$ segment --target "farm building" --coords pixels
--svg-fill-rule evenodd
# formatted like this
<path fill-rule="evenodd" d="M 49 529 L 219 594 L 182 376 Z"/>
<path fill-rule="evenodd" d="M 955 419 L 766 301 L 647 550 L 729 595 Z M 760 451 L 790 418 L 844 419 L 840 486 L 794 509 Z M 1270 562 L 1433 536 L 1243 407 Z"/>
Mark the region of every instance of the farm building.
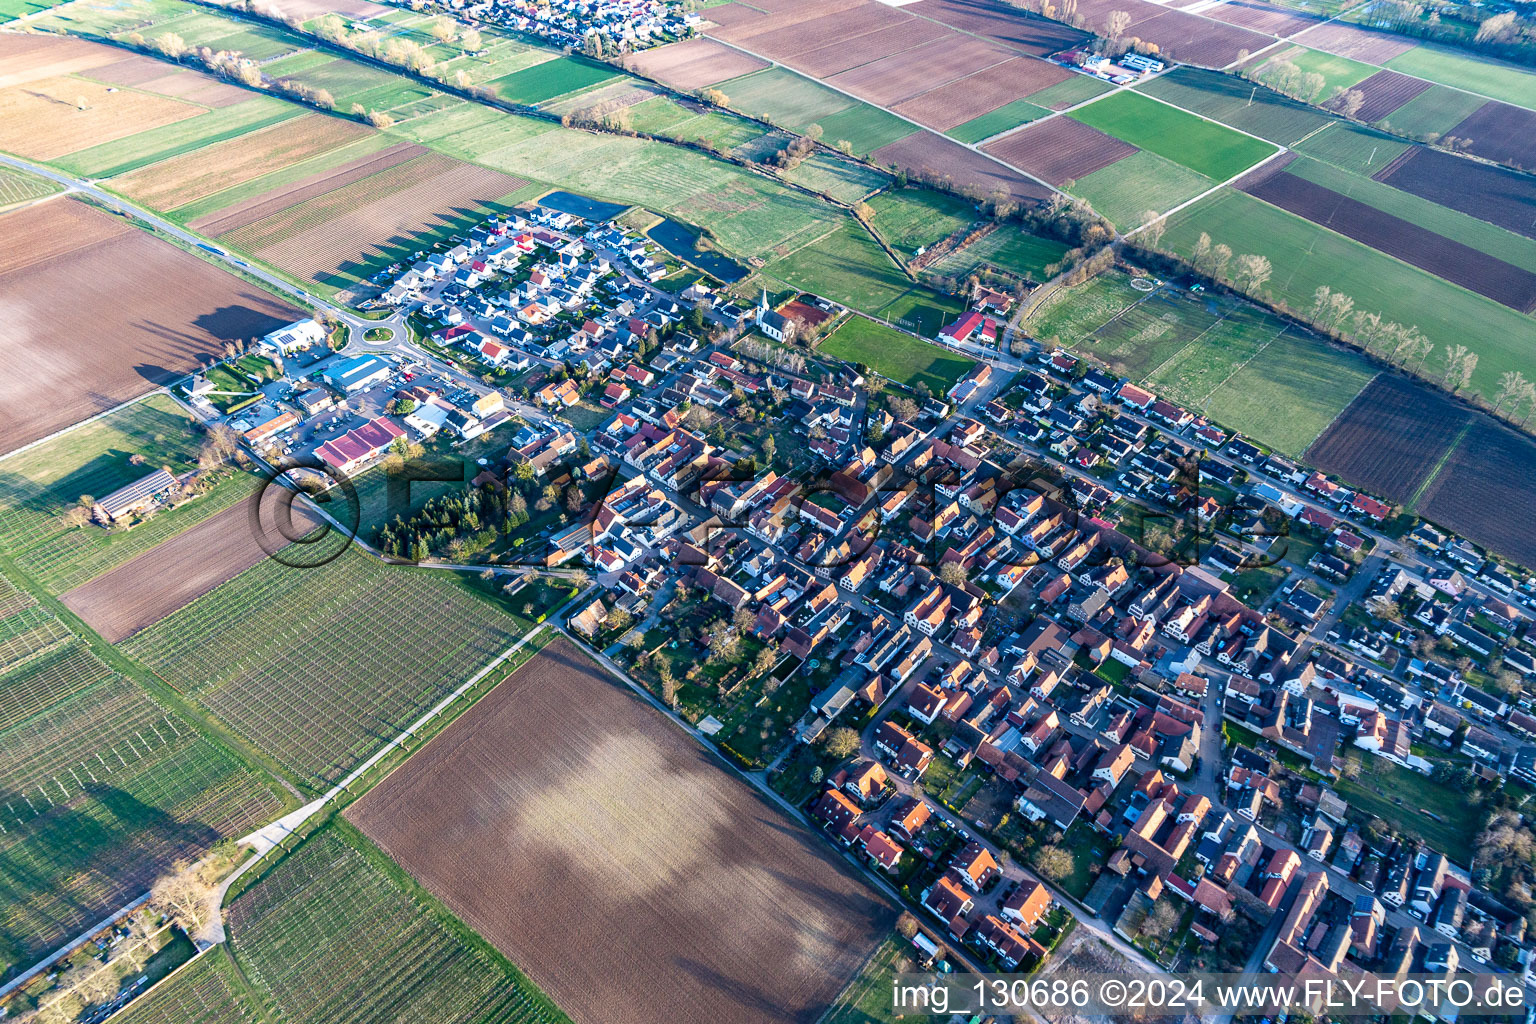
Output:
<path fill-rule="evenodd" d="M 162 467 L 96 501 L 92 507 L 92 516 L 99 523 L 106 525 L 118 522 L 150 506 L 177 484 L 176 478 Z"/>
<path fill-rule="evenodd" d="M 245 431 L 243 435 L 246 440 L 254 444 L 262 442 L 273 436 L 298 424 L 300 420 L 298 416 L 291 411 L 285 411 Z"/>
<path fill-rule="evenodd" d="M 319 447 L 316 452 L 317 456 L 328 465 L 340 472 L 347 473 L 353 471 L 369 460 L 385 451 L 395 439 L 404 436 L 405 430 L 390 420 L 381 416 Z"/>
<path fill-rule="evenodd" d="M 260 340 L 259 347 L 268 352 L 284 356 L 306 349 L 317 344 L 324 344 L 326 340 L 326 332 L 324 327 L 314 320 L 309 319 L 295 322 L 268 334 Z"/>
<path fill-rule="evenodd" d="M 326 382 L 348 393 L 359 390 L 388 377 L 390 368 L 383 361 L 373 356 L 360 356 L 338 362 L 326 369 L 324 375 Z"/>

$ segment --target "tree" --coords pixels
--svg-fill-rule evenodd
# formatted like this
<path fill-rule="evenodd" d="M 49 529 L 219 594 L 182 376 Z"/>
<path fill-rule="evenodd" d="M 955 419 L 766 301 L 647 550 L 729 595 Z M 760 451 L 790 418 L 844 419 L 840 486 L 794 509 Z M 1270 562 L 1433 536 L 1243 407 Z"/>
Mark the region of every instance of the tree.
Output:
<path fill-rule="evenodd" d="M 1515 23 L 1516 13 L 1511 10 L 1490 16 L 1482 21 L 1474 37 L 1474 42 L 1480 44 L 1500 39 L 1511 31 Z"/>
<path fill-rule="evenodd" d="M 1234 269 L 1234 280 L 1240 290 L 1252 294 L 1266 283 L 1273 271 L 1270 262 L 1265 256 L 1254 254 L 1243 254 L 1236 258 Z"/>
<path fill-rule="evenodd" d="M 661 659 L 658 674 L 661 687 L 661 699 L 672 709 L 676 709 L 679 685 L 673 674 L 669 660 Z"/>
<path fill-rule="evenodd" d="M 590 576 L 584 569 L 576 569 L 571 573 L 569 578 L 573 586 L 580 588 L 586 587 L 590 581 Z"/>
<path fill-rule="evenodd" d="M 198 933 L 206 921 L 215 887 L 205 873 L 195 865 L 183 860 L 172 865 L 170 872 L 156 881 L 152 887 L 147 905 L 151 911 L 165 918 L 189 935 Z"/>
<path fill-rule="evenodd" d="M 457 33 L 453 20 L 444 16 L 439 16 L 432 21 L 429 27 L 430 34 L 439 42 L 446 43 L 452 40 Z"/>
<path fill-rule="evenodd" d="M 1154 251 L 1159 248 L 1166 226 L 1166 220 L 1158 211 L 1148 210 L 1142 216 L 1142 226 L 1139 233 L 1145 245 Z"/>
<path fill-rule="evenodd" d="M 387 113 L 380 111 L 369 111 L 365 118 L 368 124 L 377 129 L 382 130 L 387 129 L 393 126 L 395 122 L 393 118 Z"/>
<path fill-rule="evenodd" d="M 187 45 L 181 36 L 172 32 L 166 32 L 154 40 L 154 47 L 167 57 L 173 60 L 178 59 L 187 52 Z"/>
<path fill-rule="evenodd" d="M 1211 250 L 1209 258 L 1210 272 L 1212 277 L 1219 280 L 1223 278 L 1228 264 L 1232 256 L 1232 249 L 1224 243 L 1218 243 Z"/>
<path fill-rule="evenodd" d="M 1520 397 L 1524 395 L 1530 384 L 1520 371 L 1508 371 L 1501 375 L 1498 389 L 1495 395 L 1493 410 L 1496 414 L 1507 402 L 1513 401 L 1517 405 Z"/>
<path fill-rule="evenodd" d="M 956 586 L 960 586 L 967 582 L 967 573 L 963 564 L 957 561 L 951 561 L 941 565 L 937 575 L 942 582 Z"/>
<path fill-rule="evenodd" d="M 1059 883 L 1071 876 L 1075 867 L 1071 855 L 1055 844 L 1049 844 L 1037 850 L 1032 866 L 1049 881 Z"/>
<path fill-rule="evenodd" d="M 1212 240 L 1209 234 L 1205 232 L 1201 232 L 1191 252 L 1191 261 L 1195 268 L 1203 272 L 1208 260 L 1212 244 Z"/>
<path fill-rule="evenodd" d="M 478 51 L 482 46 L 482 37 L 479 31 L 471 28 L 462 32 L 459 37 L 459 45 L 461 49 L 467 52 Z"/>
<path fill-rule="evenodd" d="M 1327 285 L 1321 285 L 1314 292 L 1310 318 L 1317 325 L 1327 331 L 1337 331 L 1353 309 L 1354 301 L 1350 296 L 1334 291 Z M 1380 322 L 1380 316 L 1376 316 L 1376 324 Z"/>
<path fill-rule="evenodd" d="M 911 399 L 900 395 L 894 395 L 888 401 L 888 407 L 893 417 L 900 422 L 908 422 L 918 417 L 920 411 L 918 404 Z"/>
<path fill-rule="evenodd" d="M 1469 357 L 1473 356 L 1472 351 L 1462 344 L 1456 344 L 1448 347 L 1444 353 L 1444 368 L 1442 376 L 1442 385 L 1454 391 L 1459 386 L 1455 382 L 1461 381 L 1464 376 L 1464 368 Z"/>
<path fill-rule="evenodd" d="M 1342 87 L 1336 88 L 1329 105 L 1345 118 L 1354 118 L 1359 112 L 1365 101 L 1365 95 L 1361 90 Z"/>
<path fill-rule="evenodd" d="M 854 729 L 847 727 L 839 727 L 829 731 L 824 738 L 823 745 L 827 755 L 840 761 L 849 758 L 859 751 L 861 744 L 859 735 Z"/>
<path fill-rule="evenodd" d="M 776 456 L 776 442 L 774 436 L 770 434 L 764 438 L 762 445 L 762 452 L 764 463 L 764 468 L 771 470 Z"/>
<path fill-rule="evenodd" d="M 1105 37 L 1112 45 L 1117 44 L 1130 25 L 1132 19 L 1130 13 L 1122 10 L 1116 10 L 1109 13 L 1106 23 Z"/>

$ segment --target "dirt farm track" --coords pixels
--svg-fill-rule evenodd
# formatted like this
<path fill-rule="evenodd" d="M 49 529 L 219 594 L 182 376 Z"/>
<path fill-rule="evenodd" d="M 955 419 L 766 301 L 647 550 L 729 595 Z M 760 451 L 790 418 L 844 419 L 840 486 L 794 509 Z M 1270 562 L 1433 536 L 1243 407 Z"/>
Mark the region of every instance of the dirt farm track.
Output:
<path fill-rule="evenodd" d="M 8 369 L 0 380 L 0 407 L 8 412 L 0 428 L 0 454 L 166 384 L 221 351 L 225 340 L 257 337 L 299 316 L 299 311 L 233 276 L 105 212 L 70 199 L 57 199 L 0 216 L 0 320 L 0 357 Z"/>
<path fill-rule="evenodd" d="M 816 1019 L 892 925 L 893 912 L 820 840 L 721 767 L 708 753 L 562 639 L 549 645 L 345 814 L 456 913 L 514 961 L 579 1024 L 808 1024 Z"/>

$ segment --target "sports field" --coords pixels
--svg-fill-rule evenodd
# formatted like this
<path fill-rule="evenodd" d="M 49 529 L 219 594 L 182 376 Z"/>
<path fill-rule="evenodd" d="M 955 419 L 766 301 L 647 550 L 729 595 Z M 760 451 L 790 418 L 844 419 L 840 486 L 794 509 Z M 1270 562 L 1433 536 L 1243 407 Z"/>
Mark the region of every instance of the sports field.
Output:
<path fill-rule="evenodd" d="M 1093 357 L 1159 395 L 1298 458 L 1376 372 L 1363 356 L 1293 328 L 1260 307 L 1228 297 L 1194 294 L 1166 286 L 1147 293 L 1131 289 L 1127 275 L 1113 271 L 1052 299 L 1029 323 L 1030 332 L 1041 338 L 1054 337 L 1075 351 Z"/>
<path fill-rule="evenodd" d="M 1230 178 L 1275 152 L 1274 146 L 1135 92 L 1122 90 L 1072 112 L 1070 117 L 1220 182 Z"/>
<path fill-rule="evenodd" d="M 231 902 L 226 914 L 231 949 L 251 987 L 276 1010 L 275 1019 L 298 1024 L 367 1024 L 429 1020 L 446 1024 L 568 1024 L 568 1019 L 519 970 L 444 909 L 355 830 L 340 822 L 323 827 Z"/>
<path fill-rule="evenodd" d="M 1264 254 L 1276 269 L 1265 290 L 1296 309 L 1307 309 L 1317 288 L 1324 285 L 1354 298 L 1356 311 L 1378 312 L 1386 319 L 1418 327 L 1441 351 L 1447 345 L 1466 344 L 1480 355 L 1471 386 L 1488 398 L 1494 393 L 1501 373 L 1529 366 L 1529 318 L 1494 301 L 1472 293 L 1301 218 L 1230 189 L 1203 200 L 1174 216 L 1162 244 L 1188 257 L 1200 232 L 1207 232 L 1213 241 L 1230 245 L 1235 253 Z M 1466 324 L 1479 324 L 1477 337 L 1468 338 Z"/>
<path fill-rule="evenodd" d="M 974 361 L 871 320 L 856 316 L 848 319 L 819 345 L 819 352 L 850 362 L 864 364 L 889 379 L 909 387 L 924 383 L 933 394 L 942 395 L 976 365 Z"/>

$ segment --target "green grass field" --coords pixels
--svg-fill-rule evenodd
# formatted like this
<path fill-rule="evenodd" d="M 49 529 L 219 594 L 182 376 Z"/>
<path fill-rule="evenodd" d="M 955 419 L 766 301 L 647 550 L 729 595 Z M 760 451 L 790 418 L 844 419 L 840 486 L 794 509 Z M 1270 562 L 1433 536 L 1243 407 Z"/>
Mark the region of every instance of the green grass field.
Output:
<path fill-rule="evenodd" d="M 1220 182 L 1224 181 L 1272 154 L 1275 147 L 1259 139 L 1251 138 L 1224 126 L 1200 118 L 1138 93 L 1122 90 L 1075 111 L 1069 116 Z"/>
<path fill-rule="evenodd" d="M 1025 100 L 1017 100 L 949 129 L 945 134 L 963 143 L 974 144 L 1049 114 L 1048 109 Z"/>
<path fill-rule="evenodd" d="M 397 144 L 399 140 L 388 133 L 375 133 L 301 161 L 283 166 L 250 180 L 219 191 L 168 211 L 175 220 L 187 223 L 304 179 Z"/>
<path fill-rule="evenodd" d="M 1029 326 L 1038 337 L 1055 336 L 1079 354 L 1089 355 L 1164 397 L 1295 457 L 1300 455 L 1375 374 L 1368 361 L 1356 353 L 1295 330 L 1262 308 L 1233 298 L 1194 294 L 1166 287 L 1147 294 L 1132 289 L 1126 274 L 1107 273 L 1052 300 Z"/>
<path fill-rule="evenodd" d="M 1277 336 L 1211 395 L 1206 406 L 1211 417 L 1298 459 L 1375 374 L 1375 370 L 1362 355 L 1289 330 Z"/>
<path fill-rule="evenodd" d="M 1208 232 L 1214 241 L 1229 244 L 1235 252 L 1265 255 L 1276 269 L 1265 290 L 1296 309 L 1307 309 L 1318 286 L 1326 285 L 1354 298 L 1356 311 L 1377 312 L 1387 319 L 1416 326 L 1439 347 L 1465 343 L 1480 355 L 1471 385 L 1486 397 L 1493 394 L 1501 373 L 1529 365 L 1530 318 L 1382 254 L 1375 250 L 1234 190 L 1225 190 L 1175 215 L 1162 244 L 1188 256 L 1200 231 Z M 1467 335 L 1467 324 L 1479 325 L 1475 338 Z"/>
<path fill-rule="evenodd" d="M 110 534 L 96 527 L 71 528 L 62 515 L 84 496 L 101 497 L 163 465 L 180 474 L 195 466 L 199 441 L 192 419 L 167 396 L 154 395 L 22 452 L 0 459 L 0 548 L 30 573 L 61 589 L 78 581 L 83 562 L 91 576 L 152 545 L 159 530 L 150 520 L 142 529 Z M 145 462 L 136 466 L 129 459 L 140 454 Z M 172 512 L 173 519 L 199 503 Z"/>
<path fill-rule="evenodd" d="M 237 977 L 226 946 L 217 945 L 131 1003 L 116 1015 L 118 1024 L 239 1024 L 242 1020 L 265 1024 L 265 1015 Z"/>
<path fill-rule="evenodd" d="M 942 395 L 976 365 L 974 361 L 862 317 L 852 317 L 839 326 L 818 348 L 818 352 L 854 363 L 862 363 L 895 382 L 911 386 L 923 383 L 936 395 Z"/>
<path fill-rule="evenodd" d="M 720 83 L 715 87 L 725 93 L 731 107 L 799 131 L 813 122 L 825 122 L 830 116 L 853 106 L 856 101 L 851 98 L 786 69 L 774 68 L 766 69 Z M 832 139 L 828 130 L 824 137 Z"/>
<path fill-rule="evenodd" d="M 568 1024 L 568 1019 L 519 970 L 448 912 L 351 826 L 337 821 L 311 836 L 232 902 L 226 913 L 233 954 L 250 983 L 276 1010 L 274 1019 L 299 1024 L 367 1024 L 382 1020 L 429 1020 L 446 1024 Z"/>
<path fill-rule="evenodd" d="M 977 219 L 977 212 L 972 204 L 956 196 L 918 187 L 884 191 L 868 201 L 875 212 L 873 223 L 882 235 L 896 250 L 909 255 L 920 247 L 930 246 L 965 228 Z"/>
<path fill-rule="evenodd" d="M 1140 151 L 1077 180 L 1070 188 L 1071 192 L 1086 200 L 1101 214 L 1123 231 L 1143 224 L 1147 211 L 1163 212 L 1215 187 L 1216 181 L 1147 150 Z"/>
<path fill-rule="evenodd" d="M 349 551 L 320 568 L 296 570 L 270 559 L 263 561 L 126 641 L 122 648 L 197 701 L 315 788 L 333 781 L 511 645 L 519 631 L 508 615 L 450 573 L 427 573 L 383 565 L 368 556 Z M 243 624 L 259 613 L 266 643 L 253 649 Z M 439 628 L 444 620 L 456 623 L 451 632 Z M 333 666 L 316 676 L 315 664 Z"/>
<path fill-rule="evenodd" d="M 1320 95 L 1325 98 L 1337 88 L 1346 88 L 1354 85 L 1375 73 L 1378 68 L 1348 58 L 1312 49 L 1302 48 L 1284 53 L 1282 58 L 1295 64 L 1305 72 L 1318 73 L 1324 77 L 1326 83 Z"/>
<path fill-rule="evenodd" d="M 849 216 L 829 230 L 821 228 L 819 234 L 808 233 L 790 243 L 797 248 L 768 264 L 762 272 L 786 284 L 830 298 L 866 313 L 899 322 L 908 329 L 930 337 L 962 308 L 957 301 L 907 279 L 862 226 Z"/>
<path fill-rule="evenodd" d="M 1439 86 L 1432 86 L 1381 120 L 1381 124 L 1411 137 L 1417 137 L 1433 134 L 1439 135 L 1448 132 L 1487 101 L 1483 98 L 1455 89 Z"/>
<path fill-rule="evenodd" d="M 785 178 L 851 205 L 857 203 L 877 190 L 886 187 L 892 179 L 885 173 L 841 156 L 819 150 L 792 170 L 784 172 Z"/>
<path fill-rule="evenodd" d="M 1482 805 L 1469 801 L 1464 790 L 1436 782 L 1427 777 L 1377 757 L 1352 752 L 1348 757 L 1359 762 L 1359 777 L 1352 779 L 1346 774 L 1337 784 L 1338 792 L 1349 802 L 1351 811 L 1380 817 L 1394 828 L 1421 839 L 1459 865 L 1470 866 L 1475 836 L 1480 831 L 1486 813 Z M 1439 821 L 1424 814 L 1426 810 L 1436 815 Z"/>
<path fill-rule="evenodd" d="M 1030 234 L 1014 224 L 1005 224 L 968 246 L 952 251 L 930 265 L 929 269 L 940 274 L 963 277 L 983 266 L 1038 282 L 1043 282 L 1051 276 L 1050 267 L 1059 263 L 1069 250 L 1063 242 Z"/>
<path fill-rule="evenodd" d="M 1141 299 L 1145 294 L 1132 288 L 1130 275 L 1119 272 L 1099 274 L 1076 288 L 1059 290 L 1034 311 L 1027 324 L 1030 335 L 1043 340 L 1053 339 L 1065 347 L 1074 347 L 1122 311 Z"/>
<path fill-rule="evenodd" d="M 897 1024 L 899 1019 L 893 1010 L 892 989 L 899 975 L 916 970 L 917 964 L 909 943 L 895 934 L 886 938 L 874 952 L 859 973 L 837 998 L 818 1024 Z"/>
<path fill-rule="evenodd" d="M 500 97 L 510 102 L 532 105 L 616 79 L 620 75 L 606 65 L 575 56 L 564 56 L 543 62 L 490 82 Z"/>
<path fill-rule="evenodd" d="M 918 126 L 895 115 L 868 104 L 859 103 L 850 108 L 817 118 L 814 122 L 823 129 L 823 141 L 840 148 L 839 143 L 846 141 L 855 155 L 864 156 L 875 150 L 920 131 Z"/>
<path fill-rule="evenodd" d="M 1368 176 L 1380 170 L 1408 148 L 1410 144 L 1373 130 L 1340 122 L 1336 122 L 1296 146 L 1296 151 L 1343 169 Z"/>
<path fill-rule="evenodd" d="M 1138 90 L 1276 143 L 1289 145 L 1332 121 L 1326 114 L 1231 75 L 1181 65 L 1170 72 L 1136 86 Z"/>
<path fill-rule="evenodd" d="M 1463 51 L 1446 48 L 1431 44 L 1422 44 L 1386 62 L 1386 67 L 1445 85 L 1470 91 L 1530 109 L 1536 109 L 1536 77 L 1527 69 L 1484 59 Z"/>

